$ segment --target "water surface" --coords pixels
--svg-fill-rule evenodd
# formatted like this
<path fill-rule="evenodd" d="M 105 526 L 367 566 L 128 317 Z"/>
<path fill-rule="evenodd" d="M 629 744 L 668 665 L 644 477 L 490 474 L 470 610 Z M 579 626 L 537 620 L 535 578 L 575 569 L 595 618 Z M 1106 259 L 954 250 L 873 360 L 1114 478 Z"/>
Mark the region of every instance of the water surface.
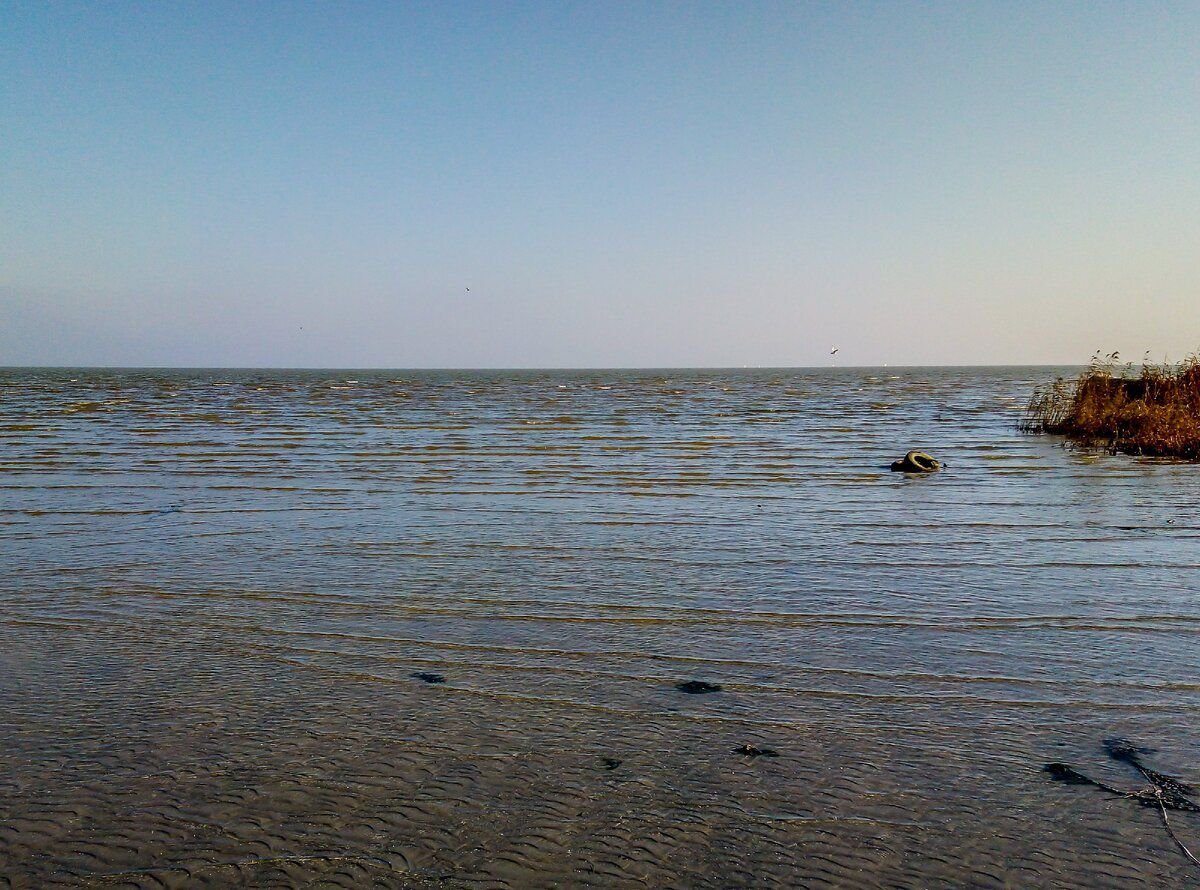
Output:
<path fill-rule="evenodd" d="M 1187 774 L 1198 761 L 1194 720 L 1200 702 L 1200 563 L 1197 467 L 1077 451 L 1015 429 L 1029 391 L 1069 368 L 545 372 L 0 370 L 0 886 L 127 882 L 140 886 L 583 886 L 1183 886 L 1197 878 L 1149 808 L 1046 780 L 1041 764 L 1061 760 L 1131 789 L 1140 783 L 1102 755 L 1100 739 L 1120 734 L 1157 749 L 1155 766 Z M 932 478 L 889 473 L 888 463 L 919 446 L 949 465 Z M 687 696 L 674 685 L 689 679 L 721 684 L 721 692 Z M 1176 827 L 1200 847 L 1200 819 L 1181 814 Z M 777 759 L 734 754 L 746 742 L 778 750 Z M 412 678 L 420 670 L 445 676 L 436 686 Z"/>

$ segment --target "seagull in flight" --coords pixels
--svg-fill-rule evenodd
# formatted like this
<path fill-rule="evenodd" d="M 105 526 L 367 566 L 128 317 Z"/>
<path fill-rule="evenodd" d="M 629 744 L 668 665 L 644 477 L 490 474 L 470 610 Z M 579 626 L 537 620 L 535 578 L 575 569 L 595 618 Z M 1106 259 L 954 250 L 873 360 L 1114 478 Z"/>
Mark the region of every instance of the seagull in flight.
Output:
<path fill-rule="evenodd" d="M 839 347 L 834 346 L 830 351 L 830 355 L 836 355 L 839 351 L 840 347 Z"/>

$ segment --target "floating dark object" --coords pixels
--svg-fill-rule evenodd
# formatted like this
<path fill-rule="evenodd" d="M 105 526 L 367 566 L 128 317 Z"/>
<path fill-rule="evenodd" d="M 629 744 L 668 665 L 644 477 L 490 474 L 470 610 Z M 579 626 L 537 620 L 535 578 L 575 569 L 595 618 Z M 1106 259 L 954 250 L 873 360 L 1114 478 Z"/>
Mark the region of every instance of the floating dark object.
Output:
<path fill-rule="evenodd" d="M 736 748 L 734 752 L 740 754 L 752 757 L 766 756 L 767 757 L 779 757 L 778 752 L 773 749 L 767 748 L 760 748 L 750 743 L 746 743 Z"/>
<path fill-rule="evenodd" d="M 1089 785 L 1107 793 L 1135 801 L 1142 806 L 1153 807 L 1159 811 L 1168 835 L 1191 862 L 1200 866 L 1200 862 L 1175 834 L 1167 815 L 1167 811 L 1200 812 L 1200 805 L 1188 797 L 1196 792 L 1194 786 L 1146 766 L 1141 759 L 1141 755 L 1152 753 L 1150 749 L 1136 747 L 1126 739 L 1114 738 L 1103 741 L 1104 748 L 1111 758 L 1130 765 L 1150 783 L 1149 787 L 1130 791 L 1126 791 L 1090 778 L 1064 763 L 1048 763 L 1042 768 L 1054 780 L 1073 785 Z"/>
<path fill-rule="evenodd" d="M 605 770 L 611 771 L 616 769 L 622 765 L 622 761 L 618 759 L 608 757 L 604 757 L 602 760 Z"/>
<path fill-rule="evenodd" d="M 703 681 L 693 681 L 695 680 L 677 683 L 676 688 L 681 691 L 688 694 L 703 694 L 721 691 L 722 687 L 717 684 L 713 684 Z"/>
<path fill-rule="evenodd" d="M 433 684 L 437 684 L 446 682 L 446 678 L 442 675 L 430 672 L 417 672 L 412 674 L 413 678 L 418 679 L 426 683 Z"/>
<path fill-rule="evenodd" d="M 908 451 L 904 458 L 894 461 L 889 468 L 894 472 L 915 473 L 929 473 L 939 471 L 942 467 L 941 462 L 934 458 L 925 451 Z"/>

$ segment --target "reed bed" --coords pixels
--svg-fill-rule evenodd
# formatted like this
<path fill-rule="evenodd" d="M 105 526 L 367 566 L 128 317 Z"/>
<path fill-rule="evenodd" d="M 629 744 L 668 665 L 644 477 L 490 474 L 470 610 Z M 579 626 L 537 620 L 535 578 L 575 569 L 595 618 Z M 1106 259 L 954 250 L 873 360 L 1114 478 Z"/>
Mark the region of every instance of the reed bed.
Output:
<path fill-rule="evenodd" d="M 1121 366 L 1117 353 L 1094 357 L 1087 370 L 1074 380 L 1061 379 L 1034 392 L 1021 425 L 1022 430 L 1063 435 L 1084 446 L 1107 448 L 1110 452 L 1200 460 L 1200 355 L 1194 355 L 1175 365 L 1143 362 L 1139 373 L 1130 362 Z"/>

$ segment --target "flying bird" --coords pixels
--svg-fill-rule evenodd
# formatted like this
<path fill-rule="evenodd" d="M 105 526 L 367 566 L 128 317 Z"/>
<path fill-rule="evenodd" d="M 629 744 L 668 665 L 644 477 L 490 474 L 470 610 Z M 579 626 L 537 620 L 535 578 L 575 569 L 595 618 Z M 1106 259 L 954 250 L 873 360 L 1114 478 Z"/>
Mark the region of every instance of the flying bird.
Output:
<path fill-rule="evenodd" d="M 838 353 L 840 348 L 835 346 L 830 351 L 830 355 L 834 355 Z"/>

